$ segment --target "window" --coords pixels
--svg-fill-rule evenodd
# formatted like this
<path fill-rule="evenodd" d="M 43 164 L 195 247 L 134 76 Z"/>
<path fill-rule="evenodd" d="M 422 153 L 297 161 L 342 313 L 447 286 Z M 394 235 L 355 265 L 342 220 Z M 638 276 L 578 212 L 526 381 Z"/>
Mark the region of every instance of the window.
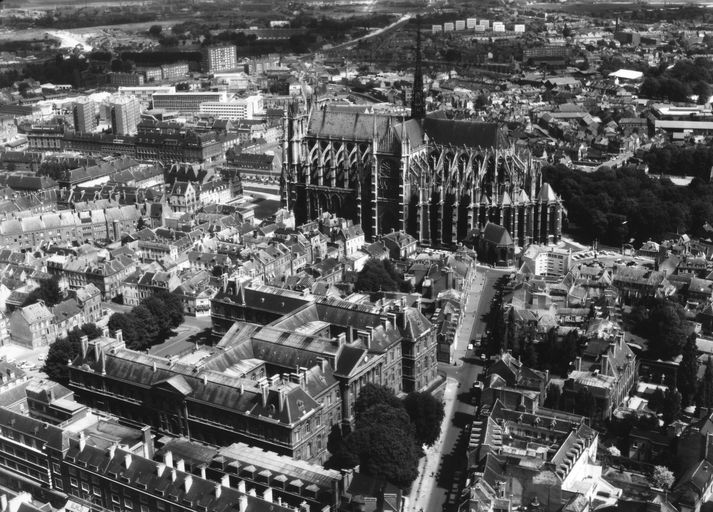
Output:
<path fill-rule="evenodd" d="M 55 486 L 58 490 L 62 491 L 63 489 L 63 484 L 61 479 L 57 479 L 55 482 Z"/>
<path fill-rule="evenodd" d="M 115 494 L 112 494 L 111 499 L 113 503 L 120 504 L 121 502 L 119 496 Z"/>
<path fill-rule="evenodd" d="M 92 487 L 93 493 L 96 496 L 101 496 L 101 490 L 99 486 L 95 485 Z"/>
<path fill-rule="evenodd" d="M 89 493 L 90 491 L 90 487 L 89 483 L 85 482 L 81 482 L 81 488 L 83 492 Z"/>
<path fill-rule="evenodd" d="M 78 486 L 78 482 L 76 478 L 70 478 L 70 483 L 71 487 L 77 488 Z"/>
<path fill-rule="evenodd" d="M 124 505 L 126 509 L 131 510 L 133 509 L 133 503 L 131 499 L 127 498 L 125 498 L 124 501 Z"/>

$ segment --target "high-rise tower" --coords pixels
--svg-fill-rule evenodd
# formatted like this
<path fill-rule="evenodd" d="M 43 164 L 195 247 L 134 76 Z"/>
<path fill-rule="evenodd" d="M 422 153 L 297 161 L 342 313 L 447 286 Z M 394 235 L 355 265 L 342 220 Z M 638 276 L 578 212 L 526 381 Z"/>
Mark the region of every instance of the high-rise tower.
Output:
<path fill-rule="evenodd" d="M 416 66 L 414 72 L 412 99 L 411 106 L 411 117 L 415 119 L 424 119 L 426 114 L 425 105 L 423 86 L 424 88 L 423 79 L 421 57 L 421 50 L 420 15 L 417 19 L 416 59 Z"/>

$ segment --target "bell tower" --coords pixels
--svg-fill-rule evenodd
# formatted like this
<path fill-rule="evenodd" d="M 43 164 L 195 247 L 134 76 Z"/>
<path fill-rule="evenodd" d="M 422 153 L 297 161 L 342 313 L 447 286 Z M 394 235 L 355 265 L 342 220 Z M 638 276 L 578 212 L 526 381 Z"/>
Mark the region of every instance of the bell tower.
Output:
<path fill-rule="evenodd" d="M 421 47 L 421 27 L 420 16 L 417 17 L 416 52 L 416 66 L 414 72 L 413 88 L 411 106 L 411 118 L 416 119 L 424 119 L 426 114 L 425 108 L 425 104 L 423 88 L 424 86 L 423 81 Z"/>

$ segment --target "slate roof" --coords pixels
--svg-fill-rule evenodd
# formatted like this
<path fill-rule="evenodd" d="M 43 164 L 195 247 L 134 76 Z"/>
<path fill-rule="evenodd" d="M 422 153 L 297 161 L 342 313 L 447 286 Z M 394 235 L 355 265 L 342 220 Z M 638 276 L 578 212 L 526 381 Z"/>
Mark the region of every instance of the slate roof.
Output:
<path fill-rule="evenodd" d="M 307 137 L 326 138 L 335 138 L 340 139 L 369 141 L 379 135 L 387 132 L 390 128 L 391 116 L 379 114 L 370 114 L 354 111 L 335 111 L 328 109 L 313 111 L 307 130 Z"/>
<path fill-rule="evenodd" d="M 488 221 L 484 227 L 482 236 L 485 241 L 500 247 L 508 247 L 513 245 L 512 239 L 506 228 L 497 224 Z"/>
<path fill-rule="evenodd" d="M 181 508 L 188 506 L 194 510 L 209 510 L 213 512 L 226 512 L 244 509 L 237 504 L 242 501 L 245 505 L 246 512 L 288 512 L 289 508 L 242 493 L 232 487 L 222 487 L 219 498 L 215 495 L 216 483 L 166 466 L 159 475 L 159 463 L 121 449 L 116 449 L 113 456 L 105 450 L 87 445 L 80 451 L 78 443 L 73 442 L 66 457 L 86 467 L 92 467 L 96 473 L 108 479 L 122 482 L 129 487 L 145 489 L 152 494 L 163 496 L 181 504 Z"/>
<path fill-rule="evenodd" d="M 502 148 L 507 147 L 507 138 L 503 127 L 496 123 L 465 120 L 453 120 L 428 116 L 423 121 L 423 128 L 429 139 L 438 144 L 445 145 L 463 146 L 473 148 Z"/>
<path fill-rule="evenodd" d="M 27 323 L 31 325 L 39 322 L 52 320 L 54 318 L 52 313 L 43 303 L 34 303 L 36 304 L 31 304 L 20 309 L 21 314 Z"/>

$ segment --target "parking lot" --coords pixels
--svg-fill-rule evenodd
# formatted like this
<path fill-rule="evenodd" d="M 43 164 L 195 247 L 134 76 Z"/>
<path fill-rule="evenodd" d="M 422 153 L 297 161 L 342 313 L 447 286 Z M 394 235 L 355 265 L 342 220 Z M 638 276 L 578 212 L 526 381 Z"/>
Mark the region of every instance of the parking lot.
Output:
<path fill-rule="evenodd" d="M 0 346 L 0 358 L 15 364 L 25 372 L 33 376 L 46 377 L 45 373 L 41 371 L 50 346 L 41 347 L 34 350 L 10 343 Z"/>

